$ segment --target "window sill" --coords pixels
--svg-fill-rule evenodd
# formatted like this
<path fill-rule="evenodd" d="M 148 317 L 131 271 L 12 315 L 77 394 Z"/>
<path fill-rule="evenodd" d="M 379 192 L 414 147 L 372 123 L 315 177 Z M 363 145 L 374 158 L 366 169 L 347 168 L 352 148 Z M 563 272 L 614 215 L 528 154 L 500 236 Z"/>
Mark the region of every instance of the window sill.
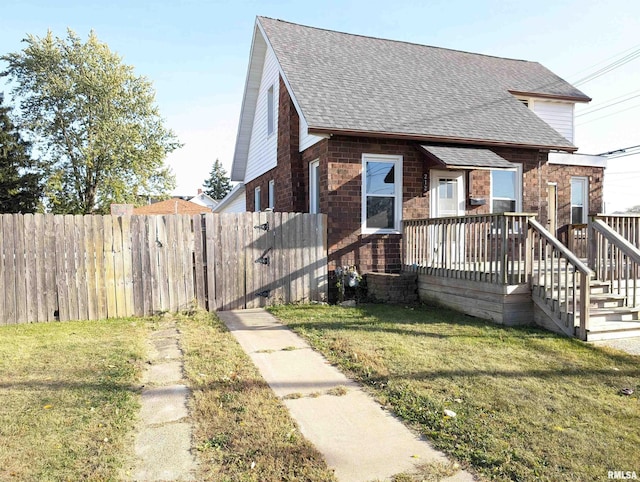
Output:
<path fill-rule="evenodd" d="M 391 234 L 400 235 L 403 233 L 401 231 L 393 229 L 382 229 L 366 228 L 362 228 L 361 230 L 361 234 L 364 235 L 387 235 Z"/>

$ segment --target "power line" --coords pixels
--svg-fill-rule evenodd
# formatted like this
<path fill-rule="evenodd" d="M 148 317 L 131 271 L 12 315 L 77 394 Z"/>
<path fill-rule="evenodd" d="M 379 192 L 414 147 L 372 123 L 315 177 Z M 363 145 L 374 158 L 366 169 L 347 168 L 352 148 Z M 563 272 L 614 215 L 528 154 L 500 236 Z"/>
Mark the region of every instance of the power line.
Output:
<path fill-rule="evenodd" d="M 616 102 L 610 102 L 616 99 L 620 99 L 621 97 L 625 97 L 625 95 L 629 95 L 636 92 L 640 92 L 640 90 L 614 98 L 609 101 L 600 107 L 597 106 L 600 104 L 596 104 L 595 108 L 592 108 L 580 113 L 575 115 L 576 118 L 586 115 L 589 115 L 595 112 L 626 102 L 635 98 L 640 97 L 640 94 L 633 95 L 624 99 L 620 100 Z"/>
<path fill-rule="evenodd" d="M 640 103 L 639 105 L 632 106 L 628 108 L 619 110 L 609 114 L 600 117 L 576 124 L 576 126 L 579 126 L 587 124 L 602 119 L 630 110 L 640 107 Z"/>
<path fill-rule="evenodd" d="M 578 80 L 572 83 L 575 87 L 576 86 L 583 84 L 595 79 L 612 71 L 639 57 L 640 57 L 640 48 L 636 48 L 632 52 L 617 60 Z"/>
<path fill-rule="evenodd" d="M 570 77 L 576 76 L 590 70 L 595 67 L 601 65 L 610 60 L 633 50 L 640 48 L 640 44 L 639 44 L 625 50 L 612 55 L 600 61 L 574 73 Z"/>
<path fill-rule="evenodd" d="M 636 146 L 631 146 L 610 151 L 599 154 L 597 155 L 606 157 L 609 159 L 624 157 L 632 155 L 640 154 L 640 145 L 634 145 Z"/>

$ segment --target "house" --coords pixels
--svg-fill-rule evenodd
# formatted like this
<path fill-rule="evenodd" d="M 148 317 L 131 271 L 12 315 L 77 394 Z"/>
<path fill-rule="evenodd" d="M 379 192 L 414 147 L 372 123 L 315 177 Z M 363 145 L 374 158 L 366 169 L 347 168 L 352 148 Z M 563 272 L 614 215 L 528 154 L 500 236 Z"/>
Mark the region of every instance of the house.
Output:
<path fill-rule="evenodd" d="M 605 161 L 601 157 L 574 154 L 574 106 L 592 99 L 535 61 L 523 61 L 331 31 L 258 16 L 255 25 L 231 175 L 231 179 L 244 184 L 246 211 L 259 211 L 270 207 L 277 211 L 320 212 L 328 214 L 329 271 L 344 265 L 356 265 L 361 272 L 400 272 L 402 220 L 513 211 L 535 213 L 539 222 L 555 234 L 572 225 L 586 222 L 588 214 L 601 212 Z"/>
<path fill-rule="evenodd" d="M 232 189 L 223 199 L 219 201 L 213 209 L 213 213 L 235 213 L 246 212 L 245 187 L 243 183 L 237 183 Z"/>
<path fill-rule="evenodd" d="M 214 199 L 207 194 L 202 191 L 202 189 L 197 189 L 197 195 L 187 200 L 196 204 L 207 207 L 211 210 L 217 205 L 218 201 Z"/>
<path fill-rule="evenodd" d="M 134 208 L 132 214 L 137 215 L 151 215 L 174 214 L 198 214 L 209 213 L 211 212 L 211 208 L 189 201 L 177 197 L 165 200 L 143 206 Z"/>

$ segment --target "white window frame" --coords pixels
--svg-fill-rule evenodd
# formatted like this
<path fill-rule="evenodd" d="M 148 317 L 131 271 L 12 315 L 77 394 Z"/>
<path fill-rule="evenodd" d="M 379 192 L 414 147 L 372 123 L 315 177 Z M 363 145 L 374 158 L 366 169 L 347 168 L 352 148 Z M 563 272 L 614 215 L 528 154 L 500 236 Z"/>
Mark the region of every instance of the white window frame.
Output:
<path fill-rule="evenodd" d="M 275 130 L 275 110 L 274 85 L 271 85 L 267 91 L 267 136 L 271 136 Z"/>
<path fill-rule="evenodd" d="M 372 154 L 362 153 L 361 198 L 361 234 L 401 234 L 402 216 L 403 163 L 403 155 L 392 155 Z M 367 195 L 366 170 L 366 164 L 374 162 L 394 163 L 394 173 L 395 177 L 394 181 L 394 228 L 370 228 L 366 226 L 367 218 L 366 220 L 367 197 L 376 195 Z M 378 197 L 389 197 L 388 195 Z"/>
<path fill-rule="evenodd" d="M 274 180 L 270 180 L 268 184 L 268 196 L 269 200 L 268 201 L 269 205 L 268 207 L 272 210 L 276 209 L 275 208 L 275 182 Z"/>
<path fill-rule="evenodd" d="M 589 178 L 585 176 L 572 176 L 570 179 L 570 224 L 585 224 L 588 222 L 589 200 Z M 583 208 L 582 219 L 580 222 L 576 222 L 573 218 L 573 191 L 574 181 L 579 181 L 582 185 Z"/>
<path fill-rule="evenodd" d="M 319 159 L 309 162 L 309 213 L 320 213 L 319 198 L 319 192 L 318 188 L 319 184 Z"/>
<path fill-rule="evenodd" d="M 522 188 L 523 182 L 522 165 L 518 164 L 515 168 L 509 169 L 490 169 L 490 212 L 493 213 L 493 203 L 494 199 L 498 200 L 507 198 L 493 197 L 493 180 L 492 171 L 516 171 L 515 179 L 516 183 L 515 188 L 515 199 L 516 203 L 515 212 L 522 212 Z"/>
<path fill-rule="evenodd" d="M 259 186 L 255 188 L 254 193 L 254 211 L 256 212 L 260 212 L 261 208 L 261 186 L 260 188 Z"/>

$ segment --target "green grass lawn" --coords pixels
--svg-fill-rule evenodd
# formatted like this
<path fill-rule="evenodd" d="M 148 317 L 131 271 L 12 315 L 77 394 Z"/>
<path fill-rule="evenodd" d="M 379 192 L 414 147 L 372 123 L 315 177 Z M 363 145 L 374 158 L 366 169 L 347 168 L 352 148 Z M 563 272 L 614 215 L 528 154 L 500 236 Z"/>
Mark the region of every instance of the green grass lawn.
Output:
<path fill-rule="evenodd" d="M 185 358 L 185 372 L 192 390 L 190 410 L 194 426 L 193 438 L 200 464 L 197 480 L 228 481 L 292 481 L 327 482 L 335 479 L 319 453 L 301 434 L 282 403 L 264 381 L 251 361 L 220 320 L 213 315 L 203 312 L 180 318 L 178 327 L 182 333 L 181 345 Z"/>
<path fill-rule="evenodd" d="M 116 319 L 102 322 L 73 322 L 0 326 L 0 480 L 119 480 L 119 472 L 130 452 L 130 435 L 139 407 L 139 398 L 134 385 L 139 378 L 145 348 L 144 341 L 150 325 L 145 320 Z"/>
<path fill-rule="evenodd" d="M 506 328 L 443 309 L 426 307 L 408 308 L 386 305 L 364 305 L 354 308 L 310 305 L 274 307 L 271 311 L 348 374 L 369 386 L 378 400 L 428 437 L 435 445 L 483 477 L 500 480 L 606 480 L 609 470 L 640 471 L 640 358 L 610 350 L 593 347 L 540 330 L 523 328 Z M 633 396 L 621 395 L 620 388 L 633 388 Z M 444 416 L 444 409 L 455 411 L 456 417 Z"/>

